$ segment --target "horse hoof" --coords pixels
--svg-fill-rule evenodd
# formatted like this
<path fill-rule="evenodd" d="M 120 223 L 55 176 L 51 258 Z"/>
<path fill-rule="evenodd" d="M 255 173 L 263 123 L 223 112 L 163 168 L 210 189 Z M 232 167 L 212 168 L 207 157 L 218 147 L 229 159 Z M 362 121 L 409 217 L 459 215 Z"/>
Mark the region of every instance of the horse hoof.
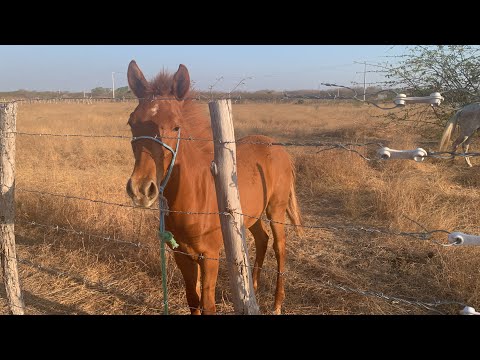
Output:
<path fill-rule="evenodd" d="M 272 314 L 275 315 L 281 315 L 281 309 L 277 309 L 273 310 Z"/>

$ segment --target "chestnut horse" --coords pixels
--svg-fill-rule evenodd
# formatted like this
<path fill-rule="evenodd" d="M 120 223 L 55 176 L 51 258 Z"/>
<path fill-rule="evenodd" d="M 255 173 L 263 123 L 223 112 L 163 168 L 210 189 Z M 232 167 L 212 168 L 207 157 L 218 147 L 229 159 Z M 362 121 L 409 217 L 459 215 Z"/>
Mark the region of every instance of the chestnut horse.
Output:
<path fill-rule="evenodd" d="M 185 138 L 200 138 L 213 140 L 210 119 L 202 113 L 202 108 L 189 97 L 190 85 L 189 71 L 181 64 L 174 76 L 163 72 L 148 82 L 134 60 L 128 66 L 128 83 L 139 102 L 128 121 L 134 138 L 143 136 L 156 138 L 174 150 L 179 143 L 178 151 L 171 175 L 164 191 L 170 210 L 209 213 L 218 212 L 214 180 L 209 168 L 213 157 L 213 141 L 191 141 Z M 274 140 L 266 136 L 252 135 L 239 140 L 237 147 L 237 162 L 238 184 L 242 210 L 245 214 L 259 218 L 265 210 L 269 219 L 283 223 L 287 214 L 293 224 L 302 225 L 301 217 L 294 187 L 295 178 L 294 169 L 289 155 L 282 147 L 250 144 L 246 142 L 270 143 Z M 174 254 L 175 261 L 184 278 L 187 301 L 192 314 L 215 314 L 215 291 L 219 262 L 204 258 L 218 258 L 223 243 L 219 215 L 170 213 L 166 218 L 166 229 L 172 233 L 179 246 Z M 152 138 L 141 138 L 131 142 L 135 161 L 133 172 L 125 189 L 135 205 L 149 207 L 156 202 L 159 194 L 159 184 L 168 172 L 173 154 Z M 271 222 L 278 273 L 275 292 L 274 313 L 279 314 L 285 296 L 283 273 L 285 269 L 285 233 L 283 224 Z M 256 257 L 253 273 L 254 289 L 257 290 L 261 268 L 263 264 L 269 238 L 261 220 L 245 216 L 244 223 L 255 239 Z"/>

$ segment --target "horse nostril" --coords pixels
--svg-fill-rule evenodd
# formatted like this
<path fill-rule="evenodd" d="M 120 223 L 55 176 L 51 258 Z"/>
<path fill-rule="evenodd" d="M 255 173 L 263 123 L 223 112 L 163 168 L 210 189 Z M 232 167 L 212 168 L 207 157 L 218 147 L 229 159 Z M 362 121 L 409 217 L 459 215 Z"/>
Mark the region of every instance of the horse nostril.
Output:
<path fill-rule="evenodd" d="M 127 193 L 133 198 L 140 198 L 138 199 L 144 198 L 152 200 L 158 195 L 158 190 L 157 186 L 154 181 L 149 180 L 145 180 L 140 183 L 140 185 L 137 184 L 133 185 L 131 179 L 127 184 Z M 135 192 L 133 186 L 135 186 Z"/>
<path fill-rule="evenodd" d="M 151 199 L 155 197 L 156 197 L 158 190 L 157 192 L 157 188 L 154 182 L 151 182 L 151 183 L 148 189 L 147 196 L 147 197 Z"/>

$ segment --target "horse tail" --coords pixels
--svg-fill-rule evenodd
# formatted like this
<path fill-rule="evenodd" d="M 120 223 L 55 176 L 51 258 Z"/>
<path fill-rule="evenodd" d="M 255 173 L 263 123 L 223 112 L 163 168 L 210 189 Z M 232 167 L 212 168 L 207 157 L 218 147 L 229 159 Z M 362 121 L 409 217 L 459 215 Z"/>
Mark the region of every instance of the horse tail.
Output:
<path fill-rule="evenodd" d="M 439 145 L 439 151 L 443 150 L 446 144 L 446 143 L 450 141 L 451 135 L 455 127 L 457 126 L 458 116 L 462 110 L 458 111 L 449 119 L 447 123 L 440 142 Z"/>
<path fill-rule="evenodd" d="M 289 199 L 287 209 L 287 214 L 291 221 L 295 225 L 295 231 L 298 237 L 304 237 L 303 223 L 300 208 L 297 199 L 295 188 L 295 181 L 296 175 L 292 165 L 292 172 L 293 178 L 290 187 Z"/>

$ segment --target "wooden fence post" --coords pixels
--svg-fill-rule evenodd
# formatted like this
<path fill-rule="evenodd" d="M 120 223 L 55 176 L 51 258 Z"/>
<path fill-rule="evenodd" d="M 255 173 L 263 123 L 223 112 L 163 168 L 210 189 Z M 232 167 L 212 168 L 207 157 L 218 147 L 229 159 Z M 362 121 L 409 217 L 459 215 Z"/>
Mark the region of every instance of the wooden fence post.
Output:
<path fill-rule="evenodd" d="M 259 314 L 259 308 L 255 298 L 246 242 L 244 225 L 241 206 L 238 188 L 236 161 L 236 149 L 231 108 L 231 100 L 217 100 L 209 103 L 209 107 L 214 141 L 214 158 L 211 169 L 215 180 L 218 208 L 220 213 L 229 212 L 228 216 L 219 214 L 229 272 L 230 284 L 233 297 L 234 309 L 237 314 L 255 315 Z"/>
<path fill-rule="evenodd" d="M 17 103 L 7 103 L 5 104 L 0 104 L 0 259 L 2 263 L 4 282 L 11 313 L 15 315 L 24 315 L 24 304 L 20 286 L 17 265 L 14 228 L 15 212 L 14 194 L 15 184 L 15 140 Z"/>

